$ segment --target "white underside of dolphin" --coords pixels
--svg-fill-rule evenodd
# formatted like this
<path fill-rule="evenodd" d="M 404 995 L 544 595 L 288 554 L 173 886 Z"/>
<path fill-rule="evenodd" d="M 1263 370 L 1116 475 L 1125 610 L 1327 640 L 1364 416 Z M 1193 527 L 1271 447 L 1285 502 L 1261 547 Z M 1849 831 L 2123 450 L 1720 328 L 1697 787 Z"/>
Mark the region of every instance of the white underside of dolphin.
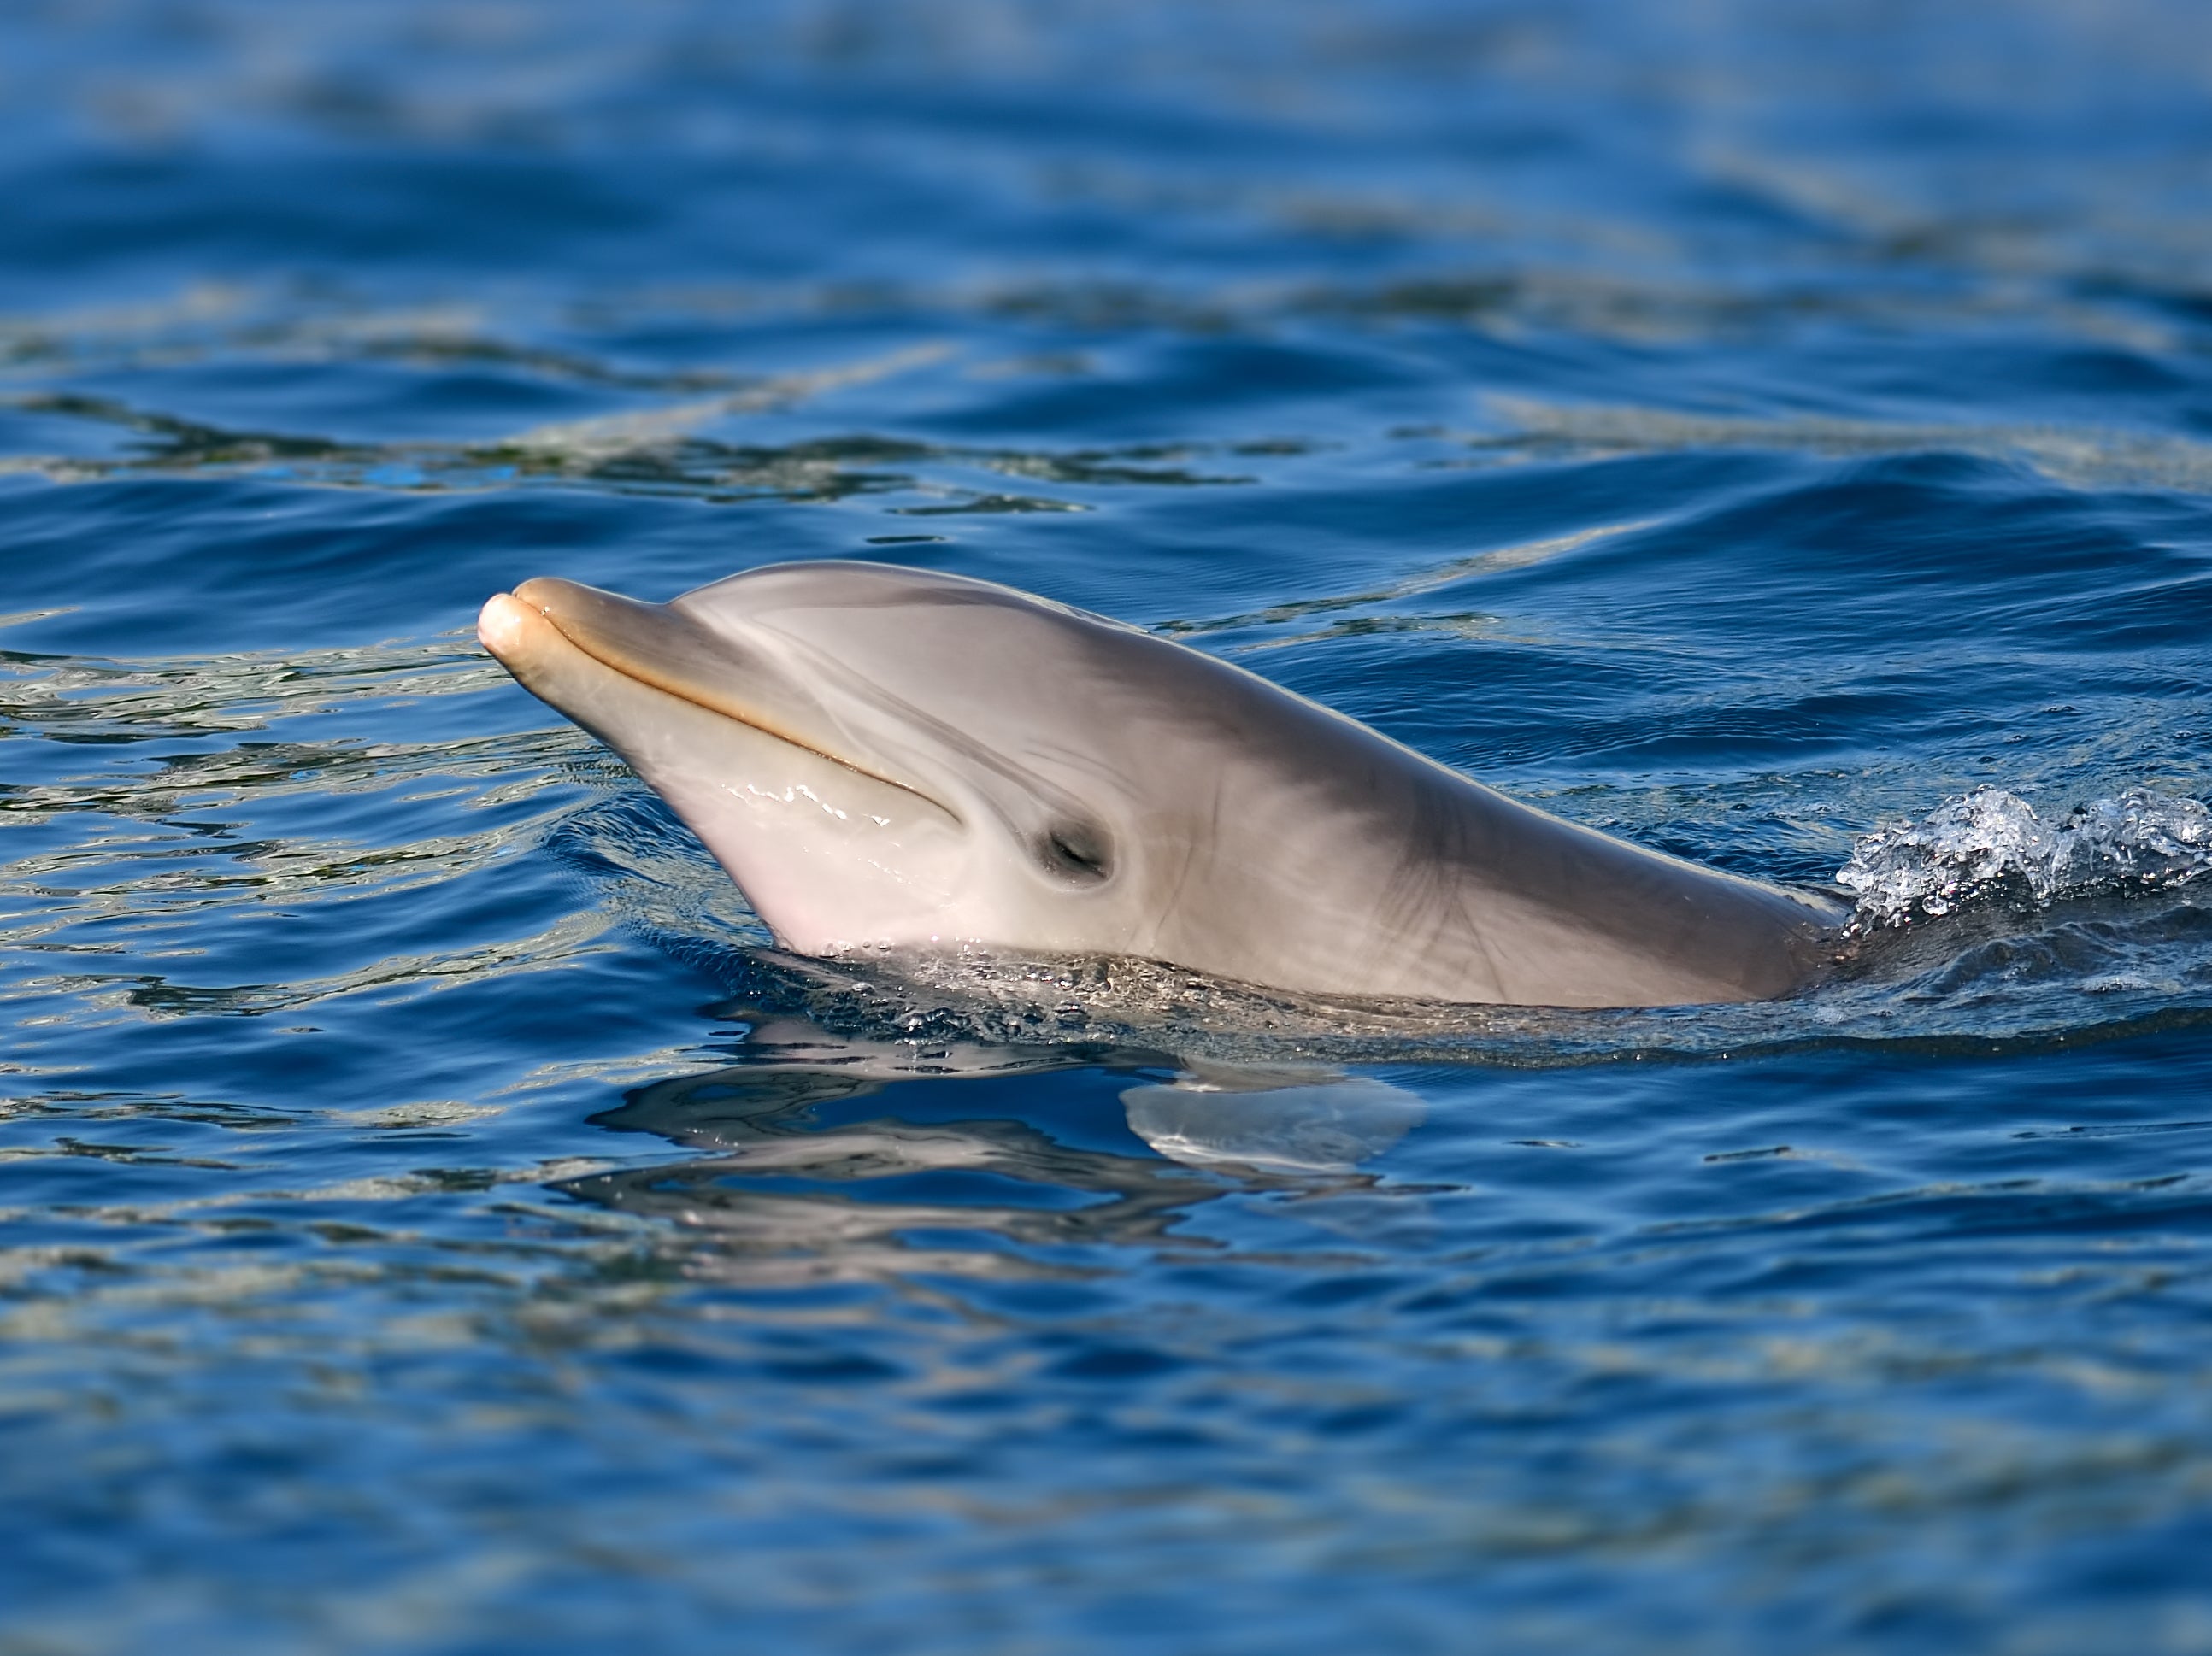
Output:
<path fill-rule="evenodd" d="M 1310 994 L 1569 1006 L 1662 1005 L 1773 998 L 1801 986 L 1826 960 L 1844 910 L 1829 900 L 1711 870 L 1578 827 L 1503 796 L 1348 719 L 1197 651 L 1010 589 L 955 576 L 865 563 L 818 562 L 758 568 L 653 605 L 553 578 L 532 580 L 483 606 L 479 637 L 523 686 L 613 748 L 704 841 L 786 948 L 817 956 L 877 949 L 1149 958 L 1226 979 Z"/>

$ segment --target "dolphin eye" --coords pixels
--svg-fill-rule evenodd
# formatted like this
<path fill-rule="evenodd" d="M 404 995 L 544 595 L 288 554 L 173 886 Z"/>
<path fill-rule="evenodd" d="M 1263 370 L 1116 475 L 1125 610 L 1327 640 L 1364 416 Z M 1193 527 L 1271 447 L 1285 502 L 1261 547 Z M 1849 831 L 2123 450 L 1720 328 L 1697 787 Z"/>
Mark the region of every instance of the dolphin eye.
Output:
<path fill-rule="evenodd" d="M 1086 883 L 1103 882 L 1111 874 L 1110 854 L 1103 835 L 1084 824 L 1064 822 L 1052 828 L 1044 837 L 1040 848 L 1044 863 L 1050 870 L 1069 879 Z"/>

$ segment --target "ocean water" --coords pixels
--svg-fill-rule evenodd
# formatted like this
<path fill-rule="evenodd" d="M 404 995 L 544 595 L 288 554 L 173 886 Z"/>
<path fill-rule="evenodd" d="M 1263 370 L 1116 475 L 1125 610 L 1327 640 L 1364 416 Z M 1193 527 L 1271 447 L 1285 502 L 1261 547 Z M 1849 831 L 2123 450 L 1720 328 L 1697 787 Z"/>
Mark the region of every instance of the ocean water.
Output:
<path fill-rule="evenodd" d="M 939 0 L 727 5 L 90 0 L 9 9 L 0 57 L 0 1653 L 288 1652 L 2212 1652 L 2212 14 L 2181 0 L 1985 6 Z M 1213 650 L 1560 815 L 1722 867 L 1861 895 L 1850 958 L 1830 981 L 1772 1005 L 1632 1012 L 1324 1008 L 1118 964 L 821 970 L 782 957 L 702 850 L 611 757 L 511 684 L 472 640 L 485 596 L 544 573 L 657 599 L 757 563 L 872 556 L 1007 581 Z"/>

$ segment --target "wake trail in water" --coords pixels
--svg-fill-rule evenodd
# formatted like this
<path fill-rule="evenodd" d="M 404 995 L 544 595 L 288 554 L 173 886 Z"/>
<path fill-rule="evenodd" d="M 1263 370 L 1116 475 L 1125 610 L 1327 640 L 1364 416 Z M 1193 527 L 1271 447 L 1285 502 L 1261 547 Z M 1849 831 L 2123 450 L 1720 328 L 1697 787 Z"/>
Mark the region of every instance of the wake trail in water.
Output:
<path fill-rule="evenodd" d="M 2134 790 L 2075 806 L 2057 823 L 2046 823 L 2024 798 L 1986 785 L 1948 801 L 1922 819 L 1888 823 L 1858 839 L 1836 879 L 1858 896 L 1852 927 L 1862 931 L 1942 916 L 1968 903 L 1994 900 L 2042 905 L 2068 898 L 2106 892 L 2166 889 L 2195 880 L 2212 869 L 2212 810 L 2200 801 Z"/>

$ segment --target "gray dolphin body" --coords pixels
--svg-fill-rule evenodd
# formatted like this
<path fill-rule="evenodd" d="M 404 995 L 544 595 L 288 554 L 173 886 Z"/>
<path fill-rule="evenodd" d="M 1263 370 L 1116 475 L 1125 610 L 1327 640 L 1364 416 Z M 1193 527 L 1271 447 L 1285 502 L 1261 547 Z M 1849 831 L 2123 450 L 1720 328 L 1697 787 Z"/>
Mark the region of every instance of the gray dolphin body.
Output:
<path fill-rule="evenodd" d="M 1792 992 L 1819 969 L 1844 912 L 1829 901 L 1705 869 L 1571 824 L 1501 795 L 1357 723 L 1216 658 L 1121 624 L 984 581 L 885 566 L 827 561 L 757 568 L 654 605 L 556 579 L 533 579 L 488 602 L 478 622 L 482 641 L 525 687 L 614 749 L 708 846 L 786 948 L 818 956 L 873 949 L 1133 956 L 1299 993 L 1556 1006 L 1662 1005 L 1765 998 Z"/>

